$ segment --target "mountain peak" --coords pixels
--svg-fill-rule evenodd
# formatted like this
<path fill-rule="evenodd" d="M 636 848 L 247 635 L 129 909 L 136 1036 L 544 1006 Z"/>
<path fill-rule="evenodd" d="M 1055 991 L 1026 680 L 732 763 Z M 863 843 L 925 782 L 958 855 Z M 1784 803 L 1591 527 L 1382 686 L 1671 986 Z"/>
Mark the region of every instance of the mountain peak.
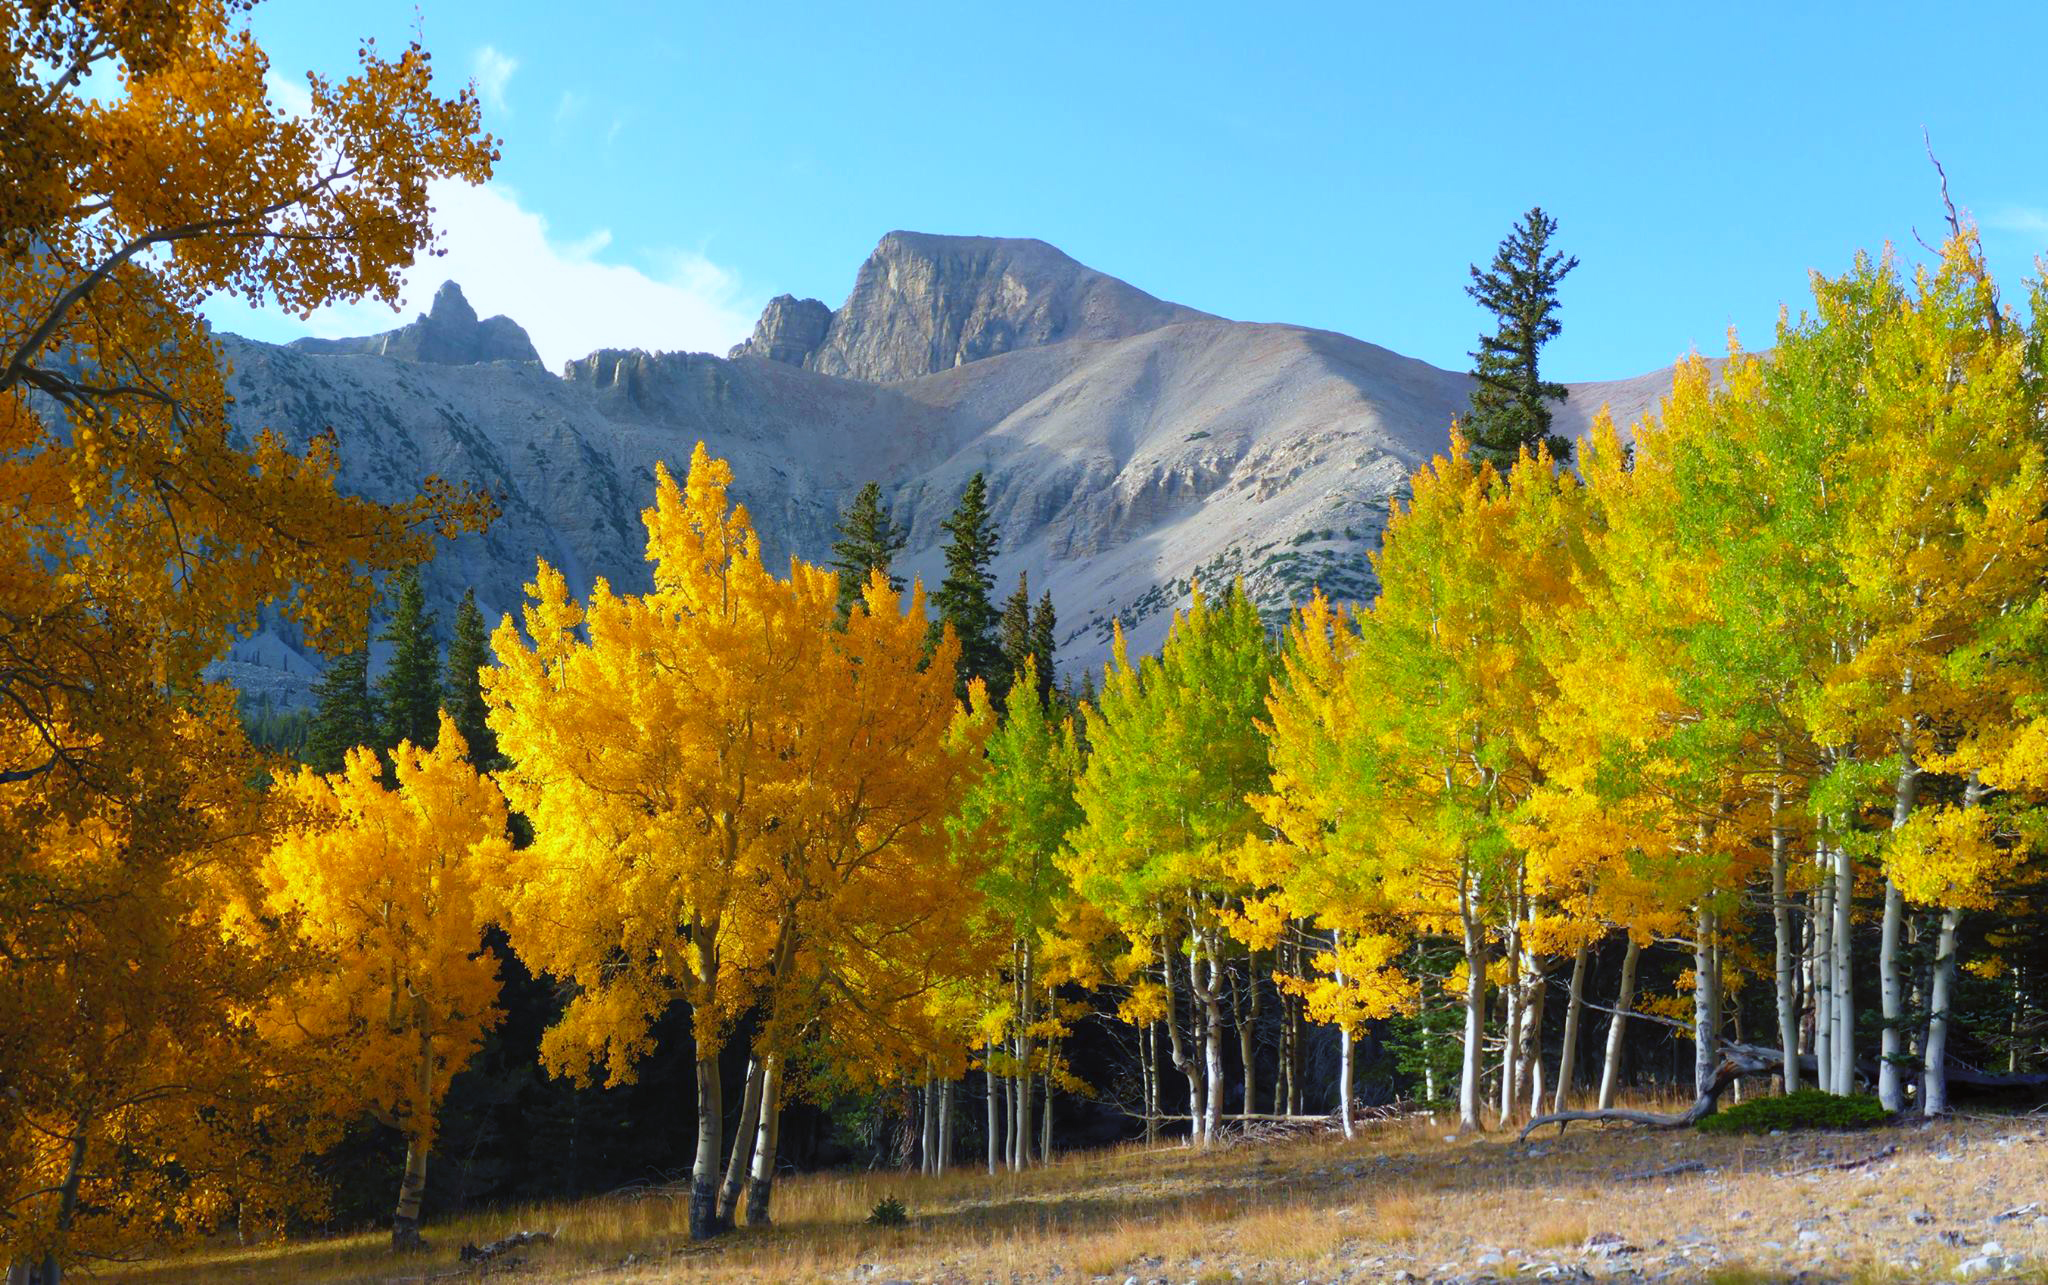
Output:
<path fill-rule="evenodd" d="M 454 280 L 444 282 L 436 291 L 425 319 L 444 327 L 472 328 L 478 324 L 477 314 L 467 300 L 459 284 Z"/>
<path fill-rule="evenodd" d="M 443 365 L 469 365 L 496 361 L 539 362 L 539 357 L 524 329 L 502 314 L 481 321 L 457 282 L 450 280 L 438 287 L 428 311 L 400 328 L 375 335 L 340 339 L 302 338 L 289 346 L 304 351 L 373 355 L 413 362 Z"/>
<path fill-rule="evenodd" d="M 884 235 L 859 271 L 853 291 L 839 310 L 827 310 L 820 301 L 781 296 L 769 303 L 752 337 L 730 355 L 761 357 L 864 382 L 894 382 L 930 374 L 1007 351 L 1077 339 L 1117 339 L 1209 315 L 1160 300 L 1124 282 L 1086 267 L 1050 244 L 1033 239 L 943 235 L 896 229 Z"/>

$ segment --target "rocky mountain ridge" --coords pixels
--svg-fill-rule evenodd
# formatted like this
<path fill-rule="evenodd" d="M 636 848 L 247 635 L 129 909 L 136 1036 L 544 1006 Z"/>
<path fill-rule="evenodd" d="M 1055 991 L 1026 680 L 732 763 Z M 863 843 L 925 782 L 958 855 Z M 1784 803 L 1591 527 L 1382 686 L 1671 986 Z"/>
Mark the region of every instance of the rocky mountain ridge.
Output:
<path fill-rule="evenodd" d="M 648 584 L 639 512 L 651 499 L 654 461 L 680 467 L 699 438 L 733 464 L 736 497 L 749 506 L 771 560 L 826 557 L 838 510 L 866 480 L 876 480 L 910 533 L 905 569 L 935 579 L 944 520 L 973 472 L 985 472 L 1003 539 L 995 570 L 1003 593 L 1022 571 L 1059 606 L 1061 667 L 1099 665 L 1118 619 L 1138 651 L 1156 646 L 1191 584 L 1243 578 L 1262 605 L 1277 614 L 1319 584 L 1337 597 L 1364 598 L 1373 589 L 1367 557 L 1412 469 L 1440 449 L 1469 395 L 1469 378 L 1330 331 L 1225 320 L 1160 300 L 1036 242 L 893 232 L 881 240 L 840 309 L 786 296 L 770 302 L 753 336 L 727 356 L 605 349 L 546 373 L 510 319 L 478 320 L 451 282 L 421 319 L 380 337 L 278 346 L 225 337 L 239 429 L 273 428 L 295 442 L 333 428 L 346 489 L 385 500 L 410 494 L 427 473 L 488 487 L 503 511 L 491 531 L 446 543 L 426 574 L 429 599 L 447 622 L 463 590 L 473 587 L 488 616 L 518 611 L 537 556 L 559 567 L 580 592 L 601 575 L 623 590 Z M 252 693 L 285 705 L 303 700 L 319 663 L 282 627 L 240 644 L 222 673 Z M 1626 422 L 1669 388 L 1668 371 L 1616 383 L 1574 386 L 1560 428 L 1577 436 L 1604 401 Z"/>

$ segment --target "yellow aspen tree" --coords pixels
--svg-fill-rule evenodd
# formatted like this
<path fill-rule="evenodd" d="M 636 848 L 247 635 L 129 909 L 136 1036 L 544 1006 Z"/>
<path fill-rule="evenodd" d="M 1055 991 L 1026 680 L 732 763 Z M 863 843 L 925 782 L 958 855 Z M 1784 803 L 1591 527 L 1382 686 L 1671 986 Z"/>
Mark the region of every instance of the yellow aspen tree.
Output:
<path fill-rule="evenodd" d="M 744 510 L 726 502 L 731 470 L 698 445 L 682 488 L 658 465 L 654 505 L 643 513 L 655 586 L 651 594 L 620 596 L 600 580 L 586 606 L 574 602 L 560 573 L 540 563 L 525 612 L 525 641 L 508 617 L 492 636 L 497 665 L 481 674 L 492 727 L 511 766 L 500 777 L 509 804 L 533 823 L 534 842 L 511 859 L 497 910 L 513 948 L 534 970 L 556 975 L 574 988 L 564 1014 L 542 1039 L 545 1065 L 582 1083 L 601 1069 L 608 1083 L 628 1082 L 653 1045 L 652 1024 L 673 1002 L 688 1003 L 696 1051 L 698 1136 L 689 1210 L 693 1238 L 715 1234 L 723 1108 L 718 1055 L 734 1019 L 751 1005 L 777 945 L 778 911 L 771 885 L 783 846 L 778 836 L 792 766 L 780 750 L 778 712 L 806 685 L 815 629 L 792 594 L 761 567 L 758 540 Z"/>
<path fill-rule="evenodd" d="M 1988 872 L 1970 869 L 1963 832 L 1979 819 L 1942 814 L 1926 827 L 1913 824 L 1928 767 L 1953 747 L 1955 727 L 1990 732 L 2014 721 L 2016 691 L 2033 686 L 2031 676 L 2009 660 L 2048 567 L 2048 483 L 2028 330 L 2002 313 L 1973 232 L 1960 228 L 1937 264 L 1906 280 L 1891 259 L 1862 259 L 1846 278 L 1816 284 L 1820 327 L 1846 329 L 1858 344 L 1851 355 L 1830 344 L 1831 378 L 1854 383 L 1852 429 L 1838 439 L 1840 534 L 1832 550 L 1837 602 L 1855 645 L 1840 648 L 1808 710 L 1820 740 L 1889 749 L 1890 819 L 1878 852 L 1886 877 L 1878 976 L 1882 1014 L 1879 1095 L 1888 1110 L 1904 1110 L 1909 1079 L 1906 986 L 1900 954 L 1908 906 L 1930 889 L 1953 888 L 1942 911 L 1974 908 L 1988 891 Z M 1957 853 L 1955 873 L 1930 885 L 1925 862 L 1939 851 Z"/>
<path fill-rule="evenodd" d="M 1338 1114 L 1344 1134 L 1352 1137 L 1355 1036 L 1363 1022 L 1413 1009 L 1419 988 L 1394 962 L 1415 929 L 1399 885 L 1347 821 L 1372 783 L 1358 774 L 1359 757 L 1347 753 L 1359 731 L 1346 666 L 1354 658 L 1358 635 L 1319 592 L 1292 619 L 1266 706 L 1270 789 L 1252 800 L 1275 838 L 1249 838 L 1240 854 L 1240 873 L 1256 891 L 1231 920 L 1232 931 L 1254 949 L 1274 949 L 1293 936 L 1310 953 L 1314 974 L 1276 973 L 1276 985 L 1303 1000 L 1307 1017 L 1339 1028 Z"/>
<path fill-rule="evenodd" d="M 1792 738 L 1770 641 L 1756 639 L 1755 611 L 1791 609 L 1758 591 L 1754 567 L 1745 561 L 1746 518 L 1736 503 L 1742 490 L 1701 459 L 1715 449 L 1734 456 L 1756 399 L 1756 363 L 1736 357 L 1720 390 L 1697 358 L 1681 364 L 1659 414 L 1636 424 L 1633 449 L 1624 450 L 1610 420 L 1601 416 L 1582 456 L 1588 491 L 1589 545 L 1578 610 L 1536 638 L 1558 686 L 1542 720 L 1544 782 L 1513 829 L 1531 853 L 1532 883 L 1560 915 L 1552 924 L 1565 942 L 1581 944 L 1604 922 L 1629 930 L 1631 960 L 1650 937 L 1691 935 L 1696 1081 L 1704 1089 L 1715 1073 L 1722 1007 L 1717 959 L 1749 872 L 1737 859 L 1762 779 Z M 1623 1017 L 1614 1018 L 1602 1103 L 1609 1105 Z M 1781 900 L 1777 919 L 1781 963 L 1791 966 L 1789 922 Z M 1787 849 L 1775 847 L 1781 878 Z M 1632 993 L 1613 1006 L 1626 1013 Z"/>
<path fill-rule="evenodd" d="M 1460 1089 L 1461 1126 L 1481 1127 L 1479 1092 L 1491 934 L 1501 939 L 1510 1001 L 1502 1100 L 1505 1114 L 1530 1063 L 1520 1027 L 1520 932 L 1530 909 L 1524 857 L 1506 825 L 1541 780 L 1538 718 L 1554 687 L 1532 634 L 1569 609 L 1583 557 L 1583 488 L 1547 461 L 1526 456 L 1506 478 L 1471 458 L 1463 435 L 1454 431 L 1450 452 L 1416 473 L 1409 503 L 1397 504 L 1374 565 L 1382 588 L 1370 607 L 1360 612 L 1345 677 L 1358 727 L 1349 740 L 1354 786 L 1342 819 L 1400 894 L 1422 932 L 1454 931 L 1465 955 L 1465 1027 Z"/>
<path fill-rule="evenodd" d="M 767 1017 L 755 1051 L 765 1071 L 757 1125 L 770 1133 L 756 1142 L 747 1187 L 747 1222 L 754 1227 L 768 1223 L 775 1167 L 773 1133 L 782 1069 L 819 1037 L 860 1052 L 846 1072 L 873 1082 L 931 1074 L 949 1081 L 965 1070 L 965 1049 L 944 1001 L 947 995 L 988 968 L 989 952 L 976 935 L 978 865 L 959 860 L 948 838 L 947 821 L 976 777 L 987 730 L 986 696 L 978 682 L 969 687 L 980 717 L 960 707 L 954 689 L 956 643 L 947 634 L 930 654 L 923 586 L 901 595 L 882 574 L 872 575 L 842 628 L 837 626 L 835 577 L 793 561 L 788 582 L 809 632 L 790 644 L 806 653 L 805 676 L 778 717 L 785 775 L 772 784 L 779 815 L 774 864 L 766 868 L 762 889 L 775 904 L 777 948 L 762 982 Z"/>
<path fill-rule="evenodd" d="M 465 1067 L 499 1017 L 496 964 L 482 946 L 485 888 L 499 877 L 507 854 L 505 805 L 498 789 L 467 762 L 467 744 L 445 712 L 431 751 L 403 741 L 391 752 L 392 789 L 385 788 L 380 758 L 366 747 L 350 751 L 345 771 L 328 777 L 305 770 L 281 788 L 296 812 L 295 824 L 272 849 L 265 871 L 269 909 L 289 922 L 320 958 L 322 966 L 282 996 L 266 1020 L 271 1030 L 329 1056 L 327 1090 L 341 1111 L 364 1108 L 405 1137 L 406 1156 L 391 1230 L 394 1250 L 420 1246 L 421 1203 L 440 1104 L 454 1076 Z"/>
<path fill-rule="evenodd" d="M 223 356 L 197 308 L 218 292 L 304 311 L 342 300 L 395 297 L 402 270 L 432 241 L 428 187 L 436 178 L 485 179 L 496 156 L 472 91 L 437 96 L 426 50 L 364 47 L 356 74 L 308 80 L 309 110 L 295 115 L 270 100 L 267 57 L 248 32 L 244 5 L 220 0 L 132 5 L 31 5 L 0 14 L 0 457 L 0 643 L 9 653 L 0 693 L 0 939 L 89 941 L 114 925 L 218 923 L 187 900 L 199 885 L 167 874 L 195 850 L 177 812 L 109 801 L 149 797 L 190 758 L 189 728 L 224 718 L 199 675 L 269 608 L 295 621 L 317 647 L 353 645 L 378 572 L 423 558 L 431 531 L 475 527 L 489 506 L 429 479 L 419 500 L 388 507 L 338 495 L 334 442 L 293 424 L 247 438 L 229 428 Z M 139 975 L 187 981 L 192 1003 L 161 992 L 129 1013 L 162 1019 L 128 1032 L 127 1047 L 207 1042 L 168 1023 L 205 1020 L 197 999 L 235 971 L 156 968 L 144 934 L 104 937 L 108 968 L 90 974 L 123 994 L 84 995 L 50 955 L 15 955 L 19 1029 L 57 1033 L 77 1014 L 125 1005 Z M 46 1284 L 87 1248 L 63 1226 L 81 1207 L 78 1184 L 58 1183 L 0 1217 L 38 1232 L 7 1250 L 32 1243 Z M 0 1081 L 58 1095 L 19 1110 L 66 1112 L 55 1035 L 8 1044 Z M 106 862 L 48 861 L 118 813 Z M 150 1198 L 176 1202 L 166 1183 L 136 1182 L 119 1205 L 139 1220 Z M 193 1204 L 165 1215 L 193 1228 L 217 1212 Z M 11 1167 L 27 1152 L 6 1148 L 0 1188 L 16 1190 Z M 179 1073 L 187 1084 L 209 1080 L 188 1058 Z M 81 1068 L 92 1055 L 84 1044 L 60 1055 Z M 63 1011 L 26 1008 L 30 995 L 54 1000 Z"/>

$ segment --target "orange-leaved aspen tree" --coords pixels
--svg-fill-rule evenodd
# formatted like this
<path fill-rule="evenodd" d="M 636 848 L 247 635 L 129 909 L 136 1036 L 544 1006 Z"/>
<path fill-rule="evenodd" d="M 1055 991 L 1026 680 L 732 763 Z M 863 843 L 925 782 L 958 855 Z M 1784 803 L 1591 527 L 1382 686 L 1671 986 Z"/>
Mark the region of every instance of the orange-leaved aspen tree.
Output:
<path fill-rule="evenodd" d="M 386 788 L 378 755 L 364 747 L 350 752 L 344 772 L 325 777 L 306 770 L 280 787 L 296 813 L 292 827 L 271 851 L 265 872 L 269 907 L 318 953 L 322 966 L 280 998 L 265 1025 L 330 1055 L 327 1092 L 345 1110 L 364 1107 L 405 1138 L 406 1154 L 391 1232 L 394 1250 L 420 1246 L 421 1203 L 440 1101 L 500 1017 L 495 958 L 482 948 L 485 889 L 499 878 L 507 854 L 505 805 L 498 789 L 467 762 L 467 745 L 445 711 L 431 751 L 402 741 L 391 753 L 392 788 Z"/>
<path fill-rule="evenodd" d="M 1234 856 L 1246 837 L 1263 828 L 1248 799 L 1266 785 L 1265 747 L 1258 726 L 1270 680 L 1273 648 L 1255 608 L 1239 583 L 1214 607 L 1197 588 L 1186 611 L 1177 612 L 1161 653 L 1133 668 L 1119 632 L 1099 705 L 1082 707 L 1090 753 L 1076 792 L 1082 821 L 1069 835 L 1066 862 L 1076 888 L 1132 938 L 1157 944 L 1161 965 L 1183 953 L 1200 1058 L 1182 1040 L 1169 1010 L 1175 1062 L 1189 1079 L 1194 1139 L 1206 1146 L 1218 1137 L 1225 1093 L 1223 1043 L 1229 940 L 1226 917 L 1245 890 L 1234 872 Z"/>
<path fill-rule="evenodd" d="M 223 354 L 197 309 L 221 292 L 301 311 L 368 296 L 394 300 L 403 271 L 432 241 L 428 187 L 435 179 L 483 180 L 496 157 L 473 92 L 437 96 L 426 50 L 364 47 L 354 75 L 309 79 L 307 111 L 291 113 L 270 98 L 268 61 L 231 0 L 170 0 L 150 4 L 12 6 L 0 21 L 0 633 L 9 656 L 0 685 L 0 939 L 86 941 L 112 926 L 158 923 L 171 934 L 206 918 L 185 896 L 195 886 L 140 858 L 47 864 L 99 816 L 125 837 L 96 851 L 152 851 L 176 866 L 188 817 L 111 802 L 190 763 L 188 728 L 220 717 L 199 676 L 266 609 L 279 610 L 325 650 L 351 646 L 374 590 L 371 574 L 424 557 L 429 527 L 473 527 L 488 506 L 430 481 L 422 498 L 388 507 L 337 494 L 335 443 L 306 424 L 246 435 L 230 429 Z M 28 1150 L 0 1146 L 0 1190 L 21 1195 L 0 1216 L 7 1259 L 51 1283 L 80 1256 L 78 1184 L 37 1182 L 21 1169 Z M 128 992 L 138 974 L 185 978 L 193 989 L 134 1008 L 129 1047 L 183 1042 L 172 1023 L 203 1020 L 199 998 L 228 973 L 157 968 L 154 944 L 115 933 L 98 979 Z M 116 999 L 84 989 L 51 952 L 15 951 L 12 1030 L 52 1032 Z M 48 1057 L 87 1058 L 49 1038 L 0 1044 L 0 1075 L 15 1119 L 72 1111 Z M 126 1224 L 202 1229 L 219 1209 L 148 1182 L 128 1188 Z M 90 1165 L 96 1132 L 85 1131 L 80 1151 Z M 192 1097 L 157 1098 L 159 1115 Z M 215 1101 L 210 1127 L 230 1108 Z"/>
<path fill-rule="evenodd" d="M 297 1163 L 302 1149 L 270 1124 L 308 1106 L 294 1091 L 301 1067 L 276 1053 L 247 1019 L 301 966 L 301 952 L 282 934 L 249 914 L 272 817 L 250 783 L 266 766 L 244 738 L 231 690 L 209 687 L 177 697 L 136 695 L 137 734 L 152 750 L 101 789 L 83 793 L 60 772 L 44 773 L 8 788 L 17 819 L 34 819 L 0 839 L 10 897 L 36 910 L 0 925 L 0 1056 L 6 1067 L 0 1109 L 0 1251 L 13 1273 L 56 1282 L 75 1262 L 147 1255 L 234 1219 L 251 1228 L 277 1224 L 320 1201 Z M 172 1209 L 186 1221 L 167 1226 Z"/>
<path fill-rule="evenodd" d="M 764 868 L 764 889 L 777 907 L 777 943 L 766 974 L 763 1025 L 755 1046 L 765 1071 L 745 1207 L 750 1227 L 768 1223 L 776 1164 L 774 1133 L 785 1069 L 792 1059 L 834 1065 L 849 1082 L 867 1085 L 925 1079 L 945 1084 L 965 1071 L 966 1046 L 950 996 L 989 966 L 989 953 L 976 934 L 978 865 L 954 853 L 945 826 L 979 769 L 987 721 L 962 708 L 955 695 L 955 641 L 945 632 L 931 653 L 922 584 L 902 595 L 879 573 L 872 574 L 840 628 L 834 576 L 793 560 L 787 582 L 810 626 L 807 637 L 789 643 L 807 653 L 804 675 L 773 730 L 787 775 L 776 783 L 776 852 Z M 985 710 L 986 698 L 978 682 L 970 685 L 970 700 Z"/>

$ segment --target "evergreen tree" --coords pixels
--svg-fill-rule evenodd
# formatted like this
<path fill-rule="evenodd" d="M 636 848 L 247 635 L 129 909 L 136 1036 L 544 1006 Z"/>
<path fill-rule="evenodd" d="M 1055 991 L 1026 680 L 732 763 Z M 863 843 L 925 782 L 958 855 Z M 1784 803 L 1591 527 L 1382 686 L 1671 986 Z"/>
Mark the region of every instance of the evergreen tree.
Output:
<path fill-rule="evenodd" d="M 484 771 L 496 765 L 496 739 L 487 722 L 487 709 L 481 689 L 479 670 L 489 663 L 488 634 L 481 611 L 476 604 L 473 590 L 468 590 L 459 604 L 447 657 L 446 691 L 449 712 L 469 748 L 471 763 Z"/>
<path fill-rule="evenodd" d="M 1041 596 L 1031 622 L 1031 651 L 1037 660 L 1036 671 L 1041 701 L 1048 700 L 1054 688 L 1055 672 L 1054 654 L 1056 647 L 1056 616 L 1050 591 L 1044 591 Z"/>
<path fill-rule="evenodd" d="M 969 682 L 978 677 L 997 689 L 1004 668 L 997 632 L 1000 617 L 989 596 L 994 584 L 990 568 L 999 542 L 988 507 L 985 477 L 978 471 L 970 480 L 956 510 L 942 525 L 950 538 L 944 552 L 946 573 L 932 600 L 939 616 L 934 624 L 934 637 L 941 625 L 951 624 L 960 643 L 959 686 L 963 694 Z"/>
<path fill-rule="evenodd" d="M 315 705 L 303 753 L 304 762 L 325 775 L 343 770 L 348 749 L 377 742 L 379 731 L 378 710 L 371 696 L 367 676 L 367 650 L 359 649 L 332 659 L 315 688 Z"/>
<path fill-rule="evenodd" d="M 839 613 L 843 619 L 859 599 L 872 573 L 878 570 L 889 576 L 891 588 L 899 592 L 905 587 L 903 579 L 890 573 L 893 559 L 907 544 L 907 531 L 893 519 L 881 500 L 879 485 L 872 481 L 865 484 L 838 520 L 838 537 L 832 545 L 833 556 L 828 565 L 839 573 Z"/>
<path fill-rule="evenodd" d="M 1553 403 L 1567 398 L 1565 385 L 1543 379 L 1539 370 L 1539 349 L 1559 333 L 1557 287 L 1579 260 L 1548 248 L 1558 223 L 1538 207 L 1530 210 L 1500 245 L 1488 270 L 1470 266 L 1472 282 L 1465 291 L 1498 319 L 1496 332 L 1481 336 L 1472 373 L 1475 382 L 1465 429 L 1475 454 L 1505 469 L 1525 446 L 1547 452 L 1554 459 L 1565 462 L 1571 455 L 1571 442 L 1552 432 Z"/>
<path fill-rule="evenodd" d="M 1027 573 L 1020 571 L 1016 590 L 1006 601 L 1000 620 L 998 639 L 1003 663 L 997 695 L 1005 700 L 1034 651 L 1031 627 L 1031 600 L 1028 588 Z"/>
<path fill-rule="evenodd" d="M 431 749 L 437 738 L 441 695 L 439 650 L 434 635 L 435 615 L 426 608 L 418 567 L 401 572 L 397 582 L 398 592 L 396 610 L 379 638 L 395 646 L 390 662 L 377 684 L 380 713 L 381 748 L 388 750 L 403 741 Z"/>

